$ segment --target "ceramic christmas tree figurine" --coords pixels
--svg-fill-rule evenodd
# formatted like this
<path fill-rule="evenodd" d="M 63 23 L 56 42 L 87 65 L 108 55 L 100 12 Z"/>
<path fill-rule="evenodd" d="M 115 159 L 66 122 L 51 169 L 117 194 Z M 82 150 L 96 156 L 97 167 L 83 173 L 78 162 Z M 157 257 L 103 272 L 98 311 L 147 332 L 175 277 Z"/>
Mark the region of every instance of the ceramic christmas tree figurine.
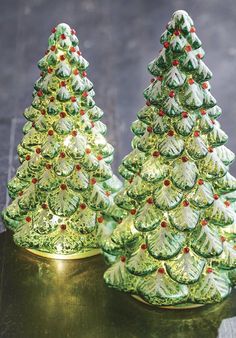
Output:
<path fill-rule="evenodd" d="M 24 111 L 24 115 L 28 121 L 23 128 L 24 136 L 21 143 L 18 147 L 18 152 L 21 163 L 14 178 L 8 184 L 9 193 L 13 201 L 2 213 L 7 226 L 15 232 L 14 240 L 18 245 L 26 248 L 37 254 L 49 257 L 70 258 L 77 258 L 95 255 L 99 252 L 98 247 L 98 233 L 102 233 L 105 226 L 104 215 L 110 216 L 113 212 L 118 216 L 113 201 L 113 196 L 121 187 L 121 183 L 117 177 L 113 175 L 110 164 L 113 159 L 113 147 L 105 140 L 106 127 L 100 120 L 103 114 L 102 110 L 95 105 L 94 98 L 93 84 L 87 77 L 86 70 L 89 64 L 83 57 L 78 46 L 78 40 L 73 29 L 66 24 L 60 24 L 53 30 L 49 40 L 49 47 L 44 57 L 39 61 L 38 65 L 41 71 L 41 75 L 34 88 L 32 105 Z"/>
<path fill-rule="evenodd" d="M 115 261 L 105 273 L 104 278 L 107 285 L 132 294 L 140 300 L 152 305 L 173 307 L 177 306 L 194 307 L 204 304 L 221 302 L 230 292 L 231 288 L 227 273 L 236 266 L 236 252 L 233 242 L 232 228 L 235 220 L 234 209 L 230 202 L 235 202 L 236 179 L 229 173 L 229 166 L 234 159 L 234 154 L 224 145 L 228 139 L 217 120 L 221 111 L 211 93 L 209 81 L 212 75 L 210 71 L 203 61 L 204 53 L 192 20 L 185 11 L 176 11 L 161 38 L 163 48 L 157 58 L 148 65 L 149 70 L 154 77 L 144 93 L 146 104 L 138 113 L 138 120 L 132 124 L 132 130 L 135 135 L 132 142 L 133 151 L 124 158 L 120 168 L 120 173 L 126 180 L 124 189 L 116 195 L 115 200 L 118 206 L 126 210 L 128 214 L 113 232 L 112 236 L 103 243 L 103 249 Z"/>

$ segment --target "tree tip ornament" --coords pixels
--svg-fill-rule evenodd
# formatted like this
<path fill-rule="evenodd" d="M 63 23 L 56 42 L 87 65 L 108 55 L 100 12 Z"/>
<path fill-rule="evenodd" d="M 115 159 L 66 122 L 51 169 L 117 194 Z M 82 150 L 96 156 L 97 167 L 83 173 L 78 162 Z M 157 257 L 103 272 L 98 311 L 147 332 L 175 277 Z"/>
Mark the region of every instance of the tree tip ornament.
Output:
<path fill-rule="evenodd" d="M 124 209 L 126 215 L 116 229 L 112 231 L 103 248 L 104 252 L 113 257 L 111 265 L 104 274 L 104 280 L 108 286 L 127 292 L 144 303 L 165 308 L 188 308 L 221 302 L 231 291 L 230 273 L 236 269 L 236 254 L 234 236 L 236 179 L 229 173 L 229 166 L 234 158 L 234 154 L 225 145 L 227 138 L 216 119 L 222 114 L 211 92 L 209 81 L 213 75 L 203 60 L 205 53 L 193 22 L 187 12 L 181 10 L 175 12 L 161 37 L 162 49 L 159 54 L 148 66 L 152 80 L 144 91 L 146 104 L 137 114 L 138 119 L 132 124 L 133 139 L 132 144 L 133 150 L 124 158 L 120 167 L 120 173 L 125 180 L 124 189 L 114 198 L 117 206 Z"/>
<path fill-rule="evenodd" d="M 107 141 L 103 135 L 106 127 L 100 120 L 103 114 L 102 110 L 95 105 L 93 85 L 87 76 L 88 63 L 79 50 L 79 42 L 75 30 L 70 28 L 68 24 L 62 23 L 52 29 L 49 39 L 47 52 L 38 63 L 40 75 L 34 86 L 32 105 L 26 109 L 24 115 L 28 121 L 24 127 L 24 136 L 18 148 L 19 157 L 21 164 L 16 173 L 8 185 L 9 194 L 13 201 L 3 212 L 3 217 L 7 227 L 13 230 L 15 243 L 35 254 L 49 258 L 68 259 L 74 259 L 88 257 L 100 253 L 100 241 L 107 235 L 111 226 L 115 226 L 123 211 L 114 205 L 113 198 L 121 188 L 121 181 L 112 173 L 111 164 L 113 157 L 113 148 Z M 94 127 L 91 133 L 92 124 Z"/>

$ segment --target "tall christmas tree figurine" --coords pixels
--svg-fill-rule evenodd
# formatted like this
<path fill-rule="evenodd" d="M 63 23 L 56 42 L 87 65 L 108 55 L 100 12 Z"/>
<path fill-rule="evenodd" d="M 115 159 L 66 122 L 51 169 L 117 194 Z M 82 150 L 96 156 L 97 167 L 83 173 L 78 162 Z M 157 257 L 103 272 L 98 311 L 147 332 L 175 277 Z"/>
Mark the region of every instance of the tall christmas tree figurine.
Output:
<path fill-rule="evenodd" d="M 231 288 L 227 273 L 236 266 L 236 252 L 233 242 L 232 230 L 235 219 L 233 204 L 235 200 L 236 180 L 228 171 L 230 163 L 234 160 L 234 155 L 225 145 L 228 136 L 223 132 L 217 119 L 221 113 L 221 109 L 216 105 L 216 99 L 211 95 L 209 80 L 212 74 L 203 61 L 204 53 L 191 18 L 185 11 L 176 11 L 161 38 L 163 48 L 157 58 L 148 65 L 149 70 L 154 77 L 144 93 L 147 105 L 138 112 L 138 120 L 132 124 L 132 130 L 135 135 L 132 142 L 133 150 L 124 158 L 120 168 L 120 173 L 126 180 L 124 189 L 116 195 L 115 200 L 118 206 L 127 210 L 128 214 L 113 232 L 111 237 L 103 242 L 103 250 L 116 260 L 105 273 L 104 278 L 108 286 L 131 293 L 140 300 L 152 305 L 174 307 L 195 307 L 204 304 L 220 302 L 230 293 Z"/>
<path fill-rule="evenodd" d="M 14 178 L 8 184 L 9 193 L 13 201 L 2 213 L 7 226 L 15 232 L 14 240 L 18 245 L 26 248 L 36 254 L 49 257 L 68 258 L 80 258 L 94 255 L 99 253 L 98 237 L 106 230 L 105 215 L 107 220 L 113 213 L 118 214 L 113 202 L 113 196 L 121 187 L 121 183 L 117 177 L 113 175 L 110 164 L 113 159 L 113 147 L 105 140 L 106 127 L 100 120 L 103 114 L 102 110 L 95 105 L 94 98 L 93 84 L 87 77 L 86 70 L 89 64 L 83 57 L 78 46 L 78 40 L 73 29 L 66 24 L 60 24 L 52 30 L 49 40 L 49 47 L 44 57 L 39 61 L 38 65 L 41 71 L 41 75 L 34 88 L 32 105 L 24 111 L 24 115 L 28 121 L 23 128 L 24 136 L 21 143 L 18 147 L 18 152 L 21 163 Z"/>

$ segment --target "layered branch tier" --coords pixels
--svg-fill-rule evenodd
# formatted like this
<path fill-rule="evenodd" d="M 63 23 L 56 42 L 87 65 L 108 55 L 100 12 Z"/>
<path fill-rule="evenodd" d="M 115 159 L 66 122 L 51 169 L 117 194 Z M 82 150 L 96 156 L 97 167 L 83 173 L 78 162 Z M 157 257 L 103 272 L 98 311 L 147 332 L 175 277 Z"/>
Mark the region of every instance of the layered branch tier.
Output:
<path fill-rule="evenodd" d="M 23 128 L 24 136 L 18 148 L 18 152 L 21 165 L 18 169 L 15 176 L 8 184 L 9 193 L 13 201 L 3 212 L 3 216 L 9 228 L 15 231 L 14 239 L 17 244 L 24 247 L 57 254 L 70 254 L 87 251 L 98 246 L 98 240 L 103 233 L 108 234 L 114 225 L 111 216 L 118 221 L 123 213 L 113 202 L 114 195 L 121 187 L 121 182 L 113 173 L 110 165 L 113 159 L 113 146 L 107 142 L 105 136 L 107 127 L 100 120 L 103 115 L 103 111 L 95 105 L 93 84 L 87 77 L 88 62 L 84 58 L 79 48 L 75 31 L 65 24 L 60 24 L 53 30 L 49 40 L 49 46 L 43 58 L 39 61 L 38 65 L 41 71 L 40 78 L 35 82 L 32 105 L 23 112 L 27 120 Z"/>
<path fill-rule="evenodd" d="M 185 11 L 176 11 L 161 38 L 163 47 L 158 56 L 147 66 L 153 77 L 151 83 L 143 92 L 147 103 L 138 113 L 138 119 L 131 124 L 134 135 L 132 142 L 132 151 L 123 160 L 119 170 L 125 181 L 124 189 L 115 196 L 115 203 L 129 213 L 117 227 L 109 238 L 103 241 L 103 251 L 111 257 L 112 265 L 104 274 L 105 281 L 109 286 L 135 294 L 148 303 L 161 306 L 188 303 L 202 304 L 219 302 L 229 294 L 231 287 L 227 272 L 236 267 L 235 233 L 235 222 L 236 180 L 229 172 L 229 167 L 234 159 L 234 153 L 225 146 L 228 138 L 217 119 L 221 114 L 221 110 L 211 92 L 210 79 L 213 75 L 203 61 L 204 53 L 191 18 Z"/>

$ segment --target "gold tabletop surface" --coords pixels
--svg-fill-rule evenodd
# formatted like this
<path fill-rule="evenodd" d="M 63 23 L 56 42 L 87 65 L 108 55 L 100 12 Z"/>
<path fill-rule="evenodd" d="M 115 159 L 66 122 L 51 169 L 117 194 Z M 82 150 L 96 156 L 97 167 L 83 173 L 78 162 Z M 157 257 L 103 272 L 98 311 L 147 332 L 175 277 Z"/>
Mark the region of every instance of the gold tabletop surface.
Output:
<path fill-rule="evenodd" d="M 15 246 L 11 238 L 11 234 L 7 232 L 0 236 L 1 264 L 1 330 L 0 337 L 29 338 L 111 338 L 191 338 L 216 338 L 218 330 L 223 319 L 234 317 L 236 313 L 236 294 L 235 289 L 228 299 L 218 305 L 201 307 L 196 309 L 180 310 L 157 309 L 146 305 L 125 294 L 108 288 L 104 285 L 102 276 L 106 266 L 101 255 L 81 260 L 55 260 L 39 257 Z"/>

